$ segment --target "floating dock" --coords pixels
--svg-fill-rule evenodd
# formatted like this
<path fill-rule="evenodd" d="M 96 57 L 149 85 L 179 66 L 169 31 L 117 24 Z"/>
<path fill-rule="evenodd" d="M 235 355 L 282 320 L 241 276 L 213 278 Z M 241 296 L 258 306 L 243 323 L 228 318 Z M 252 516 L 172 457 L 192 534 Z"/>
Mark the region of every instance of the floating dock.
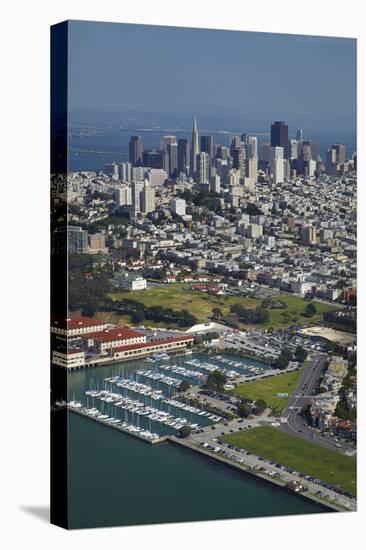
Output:
<path fill-rule="evenodd" d="M 92 421 L 100 424 L 107 427 L 112 428 L 118 431 L 128 435 L 136 438 L 149 444 L 155 444 L 163 442 L 167 440 L 167 436 L 161 436 L 155 439 L 149 439 L 140 435 L 138 432 L 132 432 L 127 429 L 119 424 L 113 424 L 103 419 L 100 419 L 85 412 L 84 408 L 67 407 L 69 411 L 84 417 Z"/>

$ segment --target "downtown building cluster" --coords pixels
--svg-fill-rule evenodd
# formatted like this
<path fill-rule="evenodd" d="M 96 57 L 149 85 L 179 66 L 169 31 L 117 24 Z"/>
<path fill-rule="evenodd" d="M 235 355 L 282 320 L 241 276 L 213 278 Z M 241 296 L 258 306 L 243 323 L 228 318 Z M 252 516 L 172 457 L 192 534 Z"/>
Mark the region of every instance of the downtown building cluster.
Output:
<path fill-rule="evenodd" d="M 131 136 L 128 162 L 114 163 L 112 173 L 81 172 L 69 174 L 68 182 L 69 224 L 66 236 L 53 234 L 53 247 L 55 251 L 67 246 L 69 252 L 103 254 L 122 268 L 135 272 L 147 266 L 153 269 L 165 269 L 168 282 L 178 281 L 190 271 L 212 277 L 229 277 L 232 287 L 243 288 L 249 283 L 262 285 L 303 296 L 307 295 L 330 301 L 340 300 L 355 306 L 356 298 L 356 155 L 347 161 L 344 144 L 335 144 L 328 149 L 326 163 L 319 157 L 316 144 L 303 139 L 302 131 L 298 129 L 296 139 L 289 139 L 288 125 L 281 121 L 272 123 L 270 143 L 262 145 L 262 152 L 259 157 L 257 138 L 246 134 L 233 135 L 228 146 L 214 143 L 212 136 L 199 134 L 196 119 L 194 119 L 191 142 L 171 136 L 163 136 L 159 150 L 145 150 L 140 136 Z M 113 224 L 104 224 L 113 216 Z"/>

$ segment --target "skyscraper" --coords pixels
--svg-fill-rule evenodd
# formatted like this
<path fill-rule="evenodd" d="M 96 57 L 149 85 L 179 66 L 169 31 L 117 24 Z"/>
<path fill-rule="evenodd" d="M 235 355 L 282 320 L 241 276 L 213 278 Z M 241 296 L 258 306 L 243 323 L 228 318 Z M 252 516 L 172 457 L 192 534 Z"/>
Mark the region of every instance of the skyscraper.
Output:
<path fill-rule="evenodd" d="M 177 143 L 172 142 L 174 143 L 169 143 L 167 146 L 167 150 L 169 158 L 169 177 L 173 178 L 176 177 L 178 169 L 178 147 Z"/>
<path fill-rule="evenodd" d="M 187 173 L 188 170 L 190 165 L 190 150 L 189 143 L 187 139 L 179 139 L 178 142 L 178 172 L 182 172 Z"/>
<path fill-rule="evenodd" d="M 132 165 L 132 166 L 136 166 L 141 165 L 142 161 L 143 148 L 143 144 L 142 140 L 140 136 L 131 136 L 129 144 L 129 160 Z"/>
<path fill-rule="evenodd" d="M 271 147 L 282 147 L 284 151 L 284 158 L 288 158 L 289 137 L 288 134 L 288 125 L 283 121 L 275 121 L 271 126 Z"/>
<path fill-rule="evenodd" d="M 246 156 L 244 147 L 241 146 L 232 150 L 233 168 L 234 168 L 239 171 L 240 175 L 240 177 L 245 177 L 245 164 Z"/>
<path fill-rule="evenodd" d="M 336 153 L 336 162 L 340 164 L 341 165 L 345 163 L 346 159 L 346 146 L 343 144 L 333 144 L 332 147 L 332 149 L 334 149 Z"/>
<path fill-rule="evenodd" d="M 284 151 L 283 147 L 276 146 L 272 147 L 271 145 L 270 152 L 270 172 L 273 178 L 273 182 L 276 184 L 284 182 Z"/>
<path fill-rule="evenodd" d="M 197 170 L 197 156 L 199 153 L 199 136 L 197 126 L 196 116 L 194 116 L 193 126 L 192 133 L 191 152 L 190 165 L 190 175 L 191 177 L 195 177 Z"/>
<path fill-rule="evenodd" d="M 235 134 L 232 137 L 232 138 L 230 146 L 230 154 L 232 157 L 233 153 L 233 150 L 238 149 L 241 145 L 241 139 L 239 135 Z"/>
<path fill-rule="evenodd" d="M 207 153 L 208 154 L 210 158 L 210 162 L 212 163 L 214 152 L 213 136 L 211 135 L 201 135 L 200 140 L 200 150 Z"/>
<path fill-rule="evenodd" d="M 257 137 L 255 136 L 248 136 L 247 139 L 247 156 L 252 157 L 258 157 L 258 144 Z"/>
<path fill-rule="evenodd" d="M 200 183 L 207 182 L 209 181 L 209 175 L 210 161 L 209 156 L 206 152 L 202 152 L 197 155 L 198 162 L 197 164 L 198 180 Z"/>

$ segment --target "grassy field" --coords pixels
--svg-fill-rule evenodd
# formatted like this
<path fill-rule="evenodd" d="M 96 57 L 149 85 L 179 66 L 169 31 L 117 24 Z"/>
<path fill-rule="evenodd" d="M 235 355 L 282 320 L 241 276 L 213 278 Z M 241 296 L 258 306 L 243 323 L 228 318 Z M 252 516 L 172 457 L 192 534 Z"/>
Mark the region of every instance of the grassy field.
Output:
<path fill-rule="evenodd" d="M 185 285 L 173 285 L 168 287 L 151 288 L 147 290 L 123 293 L 119 292 L 113 293 L 109 295 L 112 299 L 132 299 L 141 302 L 147 307 L 160 305 L 161 306 L 178 310 L 186 309 L 197 318 L 199 322 L 207 321 L 211 315 L 214 307 L 220 308 L 224 315 L 229 315 L 230 305 L 239 302 L 244 306 L 252 309 L 258 305 L 258 300 L 244 297 L 240 298 L 215 296 L 191 290 Z"/>
<path fill-rule="evenodd" d="M 247 308 L 255 308 L 259 306 L 261 301 L 257 299 L 246 297 L 220 296 L 216 296 L 190 290 L 189 285 L 177 284 L 172 286 L 149 288 L 148 290 L 128 292 L 115 292 L 108 295 L 114 300 L 126 298 L 136 300 L 143 303 L 146 307 L 159 305 L 165 307 L 169 307 L 178 310 L 186 309 L 197 318 L 198 322 L 207 322 L 212 314 L 213 307 L 220 308 L 224 316 L 230 315 L 230 306 L 234 304 L 239 304 Z M 333 308 L 331 306 L 315 302 L 318 312 L 313 318 L 303 317 L 306 307 L 309 302 L 295 296 L 282 295 L 276 299 L 288 304 L 286 309 L 271 309 L 269 312 L 270 316 L 270 320 L 261 327 L 283 328 L 295 323 L 307 322 L 306 323 L 319 321 L 322 317 L 323 312 Z M 244 327 L 249 325 L 241 325 Z"/>
<path fill-rule="evenodd" d="M 281 295 L 276 299 L 288 305 L 286 309 L 270 309 L 270 319 L 264 326 L 268 327 L 279 328 L 286 327 L 292 324 L 311 323 L 322 320 L 323 313 L 332 309 L 336 309 L 335 306 L 325 304 L 315 301 L 310 301 L 316 305 L 317 313 L 312 317 L 307 317 L 303 315 L 309 302 L 297 296 L 285 295 Z"/>
<path fill-rule="evenodd" d="M 354 494 L 356 493 L 356 458 L 347 456 L 303 440 L 299 437 L 293 436 L 270 427 L 260 427 L 228 435 L 222 438 L 227 442 L 239 447 L 244 448 L 248 451 L 294 469 L 307 475 L 316 477 L 333 485 L 337 485 Z"/>
<path fill-rule="evenodd" d="M 286 393 L 290 396 L 294 390 L 298 380 L 304 369 L 302 369 L 295 371 L 278 375 L 269 378 L 261 379 L 251 382 L 244 383 L 237 386 L 234 391 L 235 394 L 252 400 L 263 399 L 275 412 L 280 413 L 287 405 L 289 397 L 279 397 L 275 394 L 280 393 Z"/>

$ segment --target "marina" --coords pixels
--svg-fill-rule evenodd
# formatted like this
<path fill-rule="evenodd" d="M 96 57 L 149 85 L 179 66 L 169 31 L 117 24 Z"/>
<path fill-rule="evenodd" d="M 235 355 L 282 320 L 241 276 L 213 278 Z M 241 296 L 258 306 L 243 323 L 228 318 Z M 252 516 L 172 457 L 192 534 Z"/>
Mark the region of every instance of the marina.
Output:
<path fill-rule="evenodd" d="M 96 376 L 88 373 L 81 377 L 80 373 L 70 377 L 68 405 L 72 411 L 83 411 L 84 416 L 100 421 L 105 425 L 118 427 L 123 431 L 140 436 L 140 433 L 156 434 L 154 441 L 167 436 L 177 434 L 185 425 L 192 431 L 223 421 L 223 417 L 195 404 L 187 403 L 180 396 L 180 386 L 183 381 L 195 386 L 204 384 L 210 372 L 217 370 L 223 373 L 230 379 L 247 374 L 249 376 L 266 373 L 266 365 L 227 355 L 211 355 L 199 353 L 187 353 L 171 356 L 163 352 L 154 354 L 146 359 L 125 364 L 105 366 L 98 369 L 104 376 Z M 83 378 L 83 391 L 72 385 L 72 379 Z M 128 426 L 135 426 L 136 432 L 132 428 Z M 141 367 L 144 362 L 147 367 Z M 60 395 L 60 401 L 65 399 Z M 78 402 L 80 406 L 74 407 Z"/>
<path fill-rule="evenodd" d="M 151 363 L 141 360 L 68 372 L 68 396 L 57 396 L 60 405 L 68 401 L 70 449 L 70 513 L 73 518 L 72 527 L 125 525 L 201 519 L 239 517 L 252 517 L 325 511 L 320 506 L 291 494 L 272 484 L 259 482 L 200 453 L 190 453 L 181 445 L 173 445 L 168 439 L 178 434 L 178 429 L 147 417 L 170 420 L 159 413 L 168 413 L 173 421 L 182 418 L 201 427 L 213 425 L 219 421 L 202 408 L 183 403 L 177 388 L 139 375 L 137 371 L 147 369 L 165 374 L 169 373 L 180 379 L 199 381 L 160 367 L 174 365 L 185 369 L 208 374 L 207 370 L 198 368 L 203 364 L 209 363 L 224 369 L 250 373 L 250 368 L 257 367 L 266 372 L 267 365 L 225 354 L 218 355 L 194 352 L 160 359 Z M 144 500 L 154 503 L 148 510 L 140 506 Z M 128 500 L 121 498 L 121 487 Z M 174 500 L 178 491 L 180 495 L 179 501 Z M 193 366 L 187 363 L 192 360 L 197 360 Z M 229 361 L 241 364 L 235 367 Z"/>

